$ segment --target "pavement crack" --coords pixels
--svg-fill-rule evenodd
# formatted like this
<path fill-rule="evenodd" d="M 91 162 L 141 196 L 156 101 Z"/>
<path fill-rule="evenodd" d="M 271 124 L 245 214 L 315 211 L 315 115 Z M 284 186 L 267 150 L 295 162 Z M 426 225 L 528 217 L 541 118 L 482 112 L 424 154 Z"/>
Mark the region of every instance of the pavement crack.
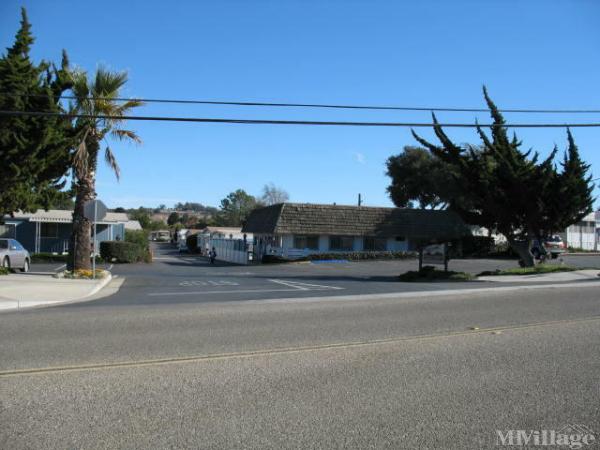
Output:
<path fill-rule="evenodd" d="M 530 329 L 551 326 L 600 321 L 600 316 L 593 316 L 588 318 L 568 319 L 493 327 L 454 331 L 445 333 L 414 335 L 380 339 L 334 343 L 306 346 L 274 348 L 270 349 L 236 352 L 211 354 L 182 357 L 162 358 L 130 361 L 45 367 L 37 368 L 17 369 L 0 371 L 0 378 L 32 375 L 55 374 L 71 372 L 88 371 L 163 365 L 222 360 L 240 358 L 249 358 L 283 354 L 287 354 L 338 349 L 364 347 L 392 343 L 409 342 L 474 335 L 489 334 L 498 335 L 505 331 Z"/>

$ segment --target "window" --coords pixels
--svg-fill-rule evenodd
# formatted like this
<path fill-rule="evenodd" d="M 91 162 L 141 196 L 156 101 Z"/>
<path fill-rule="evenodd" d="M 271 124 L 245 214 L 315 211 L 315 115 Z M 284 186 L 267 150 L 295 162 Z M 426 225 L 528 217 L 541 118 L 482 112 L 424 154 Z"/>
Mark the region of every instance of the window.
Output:
<path fill-rule="evenodd" d="M 41 228 L 40 237 L 45 238 L 57 238 L 58 236 L 58 224 L 56 223 L 41 223 Z"/>
<path fill-rule="evenodd" d="M 403 236 L 396 236 L 395 239 L 397 241 L 404 241 L 407 239 Z"/>
<path fill-rule="evenodd" d="M 16 226 L 13 224 L 2 224 L 4 225 L 0 225 L 0 238 L 16 238 Z"/>
<path fill-rule="evenodd" d="M 9 248 L 8 244 L 10 242 L 6 239 L 0 239 L 0 249 L 7 249 Z"/>
<path fill-rule="evenodd" d="M 352 251 L 353 249 L 354 238 L 350 236 L 330 236 L 329 242 L 329 246 L 330 250 L 348 251 Z"/>
<path fill-rule="evenodd" d="M 387 241 L 385 238 L 369 237 L 365 237 L 363 243 L 363 249 L 367 251 L 383 251 L 387 250 Z"/>
<path fill-rule="evenodd" d="M 294 236 L 294 249 L 303 249 L 318 250 L 319 248 L 318 236 L 306 236 L 300 235 L 298 236 Z"/>

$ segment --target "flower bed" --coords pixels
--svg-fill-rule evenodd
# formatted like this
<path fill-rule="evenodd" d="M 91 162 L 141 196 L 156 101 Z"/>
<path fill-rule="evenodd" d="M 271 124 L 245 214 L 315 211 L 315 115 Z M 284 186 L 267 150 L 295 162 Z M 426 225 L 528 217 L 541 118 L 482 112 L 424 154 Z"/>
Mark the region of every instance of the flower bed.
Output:
<path fill-rule="evenodd" d="M 83 270 L 79 270 L 71 271 L 66 270 L 58 273 L 53 276 L 57 278 L 74 279 L 93 279 L 94 272 L 91 270 Z M 96 269 L 95 274 L 95 279 L 100 279 L 108 277 L 111 274 L 108 271 L 100 269 Z"/>

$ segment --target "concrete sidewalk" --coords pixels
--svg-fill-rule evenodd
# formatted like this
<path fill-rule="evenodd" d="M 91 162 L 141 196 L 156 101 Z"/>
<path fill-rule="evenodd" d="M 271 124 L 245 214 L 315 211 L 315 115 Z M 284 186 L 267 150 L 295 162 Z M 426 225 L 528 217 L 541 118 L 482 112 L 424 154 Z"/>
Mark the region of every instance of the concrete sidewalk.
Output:
<path fill-rule="evenodd" d="M 105 278 L 95 280 L 59 279 L 48 275 L 8 274 L 0 277 L 0 312 L 43 306 L 47 306 L 84 300 L 97 293 L 110 282 L 112 278 L 110 274 Z"/>
<path fill-rule="evenodd" d="M 507 275 L 485 276 L 477 277 L 477 280 L 483 281 L 496 282 L 525 283 L 556 282 L 563 282 L 585 280 L 599 280 L 598 276 L 600 270 L 590 269 L 582 270 L 566 272 L 561 272 L 527 275 Z"/>

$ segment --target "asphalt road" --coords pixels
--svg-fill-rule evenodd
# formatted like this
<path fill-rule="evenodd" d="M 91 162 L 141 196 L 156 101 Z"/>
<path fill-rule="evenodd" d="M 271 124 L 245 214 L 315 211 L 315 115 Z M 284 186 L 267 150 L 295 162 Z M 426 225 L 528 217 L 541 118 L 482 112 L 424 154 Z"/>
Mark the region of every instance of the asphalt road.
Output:
<path fill-rule="evenodd" d="M 146 305 L 199 303 L 311 297 L 324 295 L 333 296 L 457 289 L 476 289 L 491 285 L 485 282 L 457 283 L 453 282 L 423 283 L 403 283 L 398 281 L 398 274 L 418 268 L 416 259 L 402 260 L 342 263 L 301 263 L 266 265 L 237 266 L 221 263 L 211 266 L 205 258 L 180 253 L 170 244 L 154 244 L 155 260 L 153 264 L 115 265 L 112 269 L 112 273 L 127 279 L 117 294 L 94 302 L 68 306 L 78 308 L 95 307 L 99 304 L 106 305 Z M 450 261 L 450 270 L 461 271 L 477 274 L 483 271 L 516 267 L 516 260 L 466 259 Z M 596 256 L 564 257 L 565 264 L 586 267 L 600 266 L 600 257 Z"/>
<path fill-rule="evenodd" d="M 338 291 L 357 292 L 360 276 L 392 276 L 404 262 L 384 264 L 376 271 L 367 264 L 316 268 L 306 265 L 264 268 L 212 267 L 191 258 L 180 259 L 166 250 L 153 265 L 116 266 L 116 272 L 129 276 L 121 292 L 109 298 L 78 305 L 0 314 L 0 448 L 400 448 L 479 449 L 496 447 L 496 430 L 543 429 L 558 430 L 568 424 L 580 424 L 600 432 L 600 355 L 600 298 L 595 287 L 541 289 L 532 291 L 472 293 L 441 296 L 348 301 L 331 298 L 308 301 L 294 300 L 295 296 L 336 295 Z M 251 293 L 173 295 L 177 292 L 265 289 L 272 284 L 299 291 Z M 306 292 L 292 287 L 296 283 L 344 288 Z M 363 280 L 368 288 L 393 284 L 388 279 Z M 235 285 L 218 285 L 218 281 L 247 280 Z M 269 295 L 292 298 L 285 301 L 268 301 Z M 267 300 L 237 301 L 257 294 Z M 171 291 L 170 295 L 148 296 Z"/>

